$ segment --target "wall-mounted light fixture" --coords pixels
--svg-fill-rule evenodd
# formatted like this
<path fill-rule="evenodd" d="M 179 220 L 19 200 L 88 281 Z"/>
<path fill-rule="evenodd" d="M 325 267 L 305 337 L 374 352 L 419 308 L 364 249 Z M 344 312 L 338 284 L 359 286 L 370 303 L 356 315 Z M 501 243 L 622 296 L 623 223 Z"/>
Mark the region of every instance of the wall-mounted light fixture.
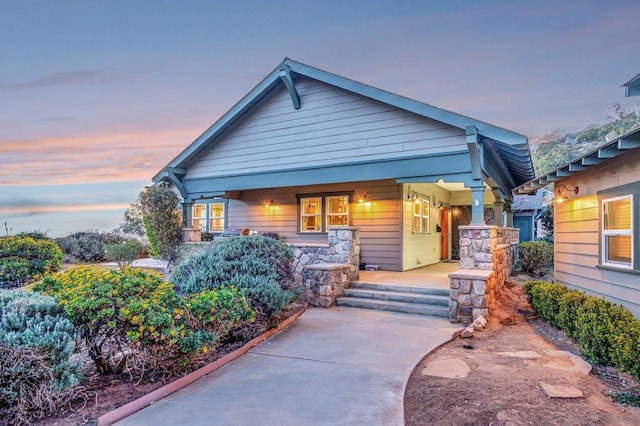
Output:
<path fill-rule="evenodd" d="M 363 203 L 367 202 L 368 195 L 365 193 L 359 193 L 358 195 L 357 193 L 355 197 L 359 203 Z"/>
<path fill-rule="evenodd" d="M 270 200 L 266 200 L 264 203 L 264 206 L 267 207 L 273 206 L 274 202 L 271 198 Z"/>
<path fill-rule="evenodd" d="M 557 184 L 557 193 L 555 197 L 554 198 L 558 203 L 562 203 L 564 201 L 568 200 L 568 197 L 564 194 L 563 193 L 561 189 L 562 187 L 566 191 L 572 192 L 577 195 L 579 192 L 579 187 L 577 186 L 573 187 L 575 188 L 570 188 L 563 184 L 559 184 L 558 186 Z"/>

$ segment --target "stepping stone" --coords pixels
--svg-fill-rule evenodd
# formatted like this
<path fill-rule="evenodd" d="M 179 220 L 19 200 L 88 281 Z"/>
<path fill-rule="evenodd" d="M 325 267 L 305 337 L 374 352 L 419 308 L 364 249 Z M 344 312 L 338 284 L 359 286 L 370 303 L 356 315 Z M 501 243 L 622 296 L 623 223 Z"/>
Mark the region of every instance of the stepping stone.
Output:
<path fill-rule="evenodd" d="M 540 358 L 540 354 L 534 351 L 517 351 L 513 352 L 500 352 L 495 354 L 497 355 L 523 359 L 527 359 L 532 360 Z"/>
<path fill-rule="evenodd" d="M 580 357 L 567 351 L 555 350 L 544 350 L 543 353 L 552 358 L 544 364 L 545 367 L 574 373 L 588 376 L 592 369 L 590 364 Z"/>
<path fill-rule="evenodd" d="M 452 357 L 438 359 L 431 362 L 429 362 L 422 372 L 422 376 L 430 376 L 448 378 L 466 378 L 470 372 L 470 368 L 463 359 Z"/>
<path fill-rule="evenodd" d="M 556 385 L 540 382 L 539 385 L 545 393 L 549 398 L 583 398 L 584 396 L 582 391 L 576 388 L 560 385 Z"/>

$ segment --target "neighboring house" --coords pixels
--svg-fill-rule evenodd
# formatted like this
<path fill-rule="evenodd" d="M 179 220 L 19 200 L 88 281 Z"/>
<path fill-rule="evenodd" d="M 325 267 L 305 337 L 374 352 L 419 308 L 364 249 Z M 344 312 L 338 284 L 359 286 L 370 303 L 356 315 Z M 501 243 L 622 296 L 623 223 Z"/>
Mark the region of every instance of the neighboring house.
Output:
<path fill-rule="evenodd" d="M 252 90 L 154 177 L 155 185 L 169 184 L 179 191 L 183 199 L 185 226 L 221 234 L 225 229 L 250 229 L 258 232 L 275 233 L 294 245 L 327 245 L 327 229 L 338 226 L 350 226 L 359 228 L 360 261 L 387 270 L 403 271 L 451 258 L 452 239 L 458 239 L 451 226 L 452 213 L 457 206 L 471 211 L 471 224 L 485 224 L 484 207 L 495 208 L 495 217 L 511 219 L 508 207 L 512 189 L 534 177 L 527 138 L 519 134 L 470 118 L 332 74 L 286 58 Z"/>
<path fill-rule="evenodd" d="M 514 189 L 514 194 L 530 193 L 553 182 L 557 200 L 554 210 L 554 236 L 555 280 L 570 287 L 607 298 L 626 307 L 640 318 L 640 127 L 623 135 L 555 170 Z"/>
<path fill-rule="evenodd" d="M 635 76 L 622 86 L 625 87 L 625 96 L 629 97 L 632 96 L 640 96 L 640 73 Z"/>
<path fill-rule="evenodd" d="M 543 188 L 542 188 L 529 195 L 514 195 L 511 207 L 513 214 L 513 226 L 519 229 L 519 237 L 520 241 L 530 241 L 542 238 L 548 233 L 543 229 L 541 216 L 545 208 L 551 201 L 553 197 L 553 193 Z"/>

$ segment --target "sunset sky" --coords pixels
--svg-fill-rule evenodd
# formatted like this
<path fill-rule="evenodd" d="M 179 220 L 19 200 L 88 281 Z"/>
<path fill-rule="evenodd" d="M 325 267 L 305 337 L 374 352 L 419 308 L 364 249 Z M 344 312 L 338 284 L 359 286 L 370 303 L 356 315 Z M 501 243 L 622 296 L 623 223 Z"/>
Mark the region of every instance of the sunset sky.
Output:
<path fill-rule="evenodd" d="M 405 0 L 241 1 L 150 0 L 72 1 L 0 0 L 0 218 L 3 236 L 5 221 L 13 233 L 39 229 L 54 237 L 86 229 L 114 229 L 122 219 L 123 211 L 150 182 L 152 176 L 267 75 L 284 57 L 522 133 L 534 139 L 558 129 L 572 132 L 592 123 L 603 123 L 613 102 L 635 105 L 620 86 L 640 71 L 640 1 L 578 1 L 411 1 Z"/>

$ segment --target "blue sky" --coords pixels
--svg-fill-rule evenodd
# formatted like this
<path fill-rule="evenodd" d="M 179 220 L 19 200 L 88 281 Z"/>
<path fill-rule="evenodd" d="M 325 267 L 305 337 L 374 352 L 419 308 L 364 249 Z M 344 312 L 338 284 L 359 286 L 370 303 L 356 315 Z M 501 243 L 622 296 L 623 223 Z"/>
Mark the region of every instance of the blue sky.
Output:
<path fill-rule="evenodd" d="M 633 105 L 619 86 L 640 71 L 640 1 L 405 1 L 275 1 L 66 1 L 0 0 L 0 221 L 16 232 L 39 229 L 56 236 L 87 229 L 112 229 L 122 221 L 123 211 L 158 171 L 269 73 L 285 56 L 328 71 L 513 130 L 535 138 L 559 129 L 574 131 L 592 123 L 604 122 L 612 104 L 621 102 Z"/>

